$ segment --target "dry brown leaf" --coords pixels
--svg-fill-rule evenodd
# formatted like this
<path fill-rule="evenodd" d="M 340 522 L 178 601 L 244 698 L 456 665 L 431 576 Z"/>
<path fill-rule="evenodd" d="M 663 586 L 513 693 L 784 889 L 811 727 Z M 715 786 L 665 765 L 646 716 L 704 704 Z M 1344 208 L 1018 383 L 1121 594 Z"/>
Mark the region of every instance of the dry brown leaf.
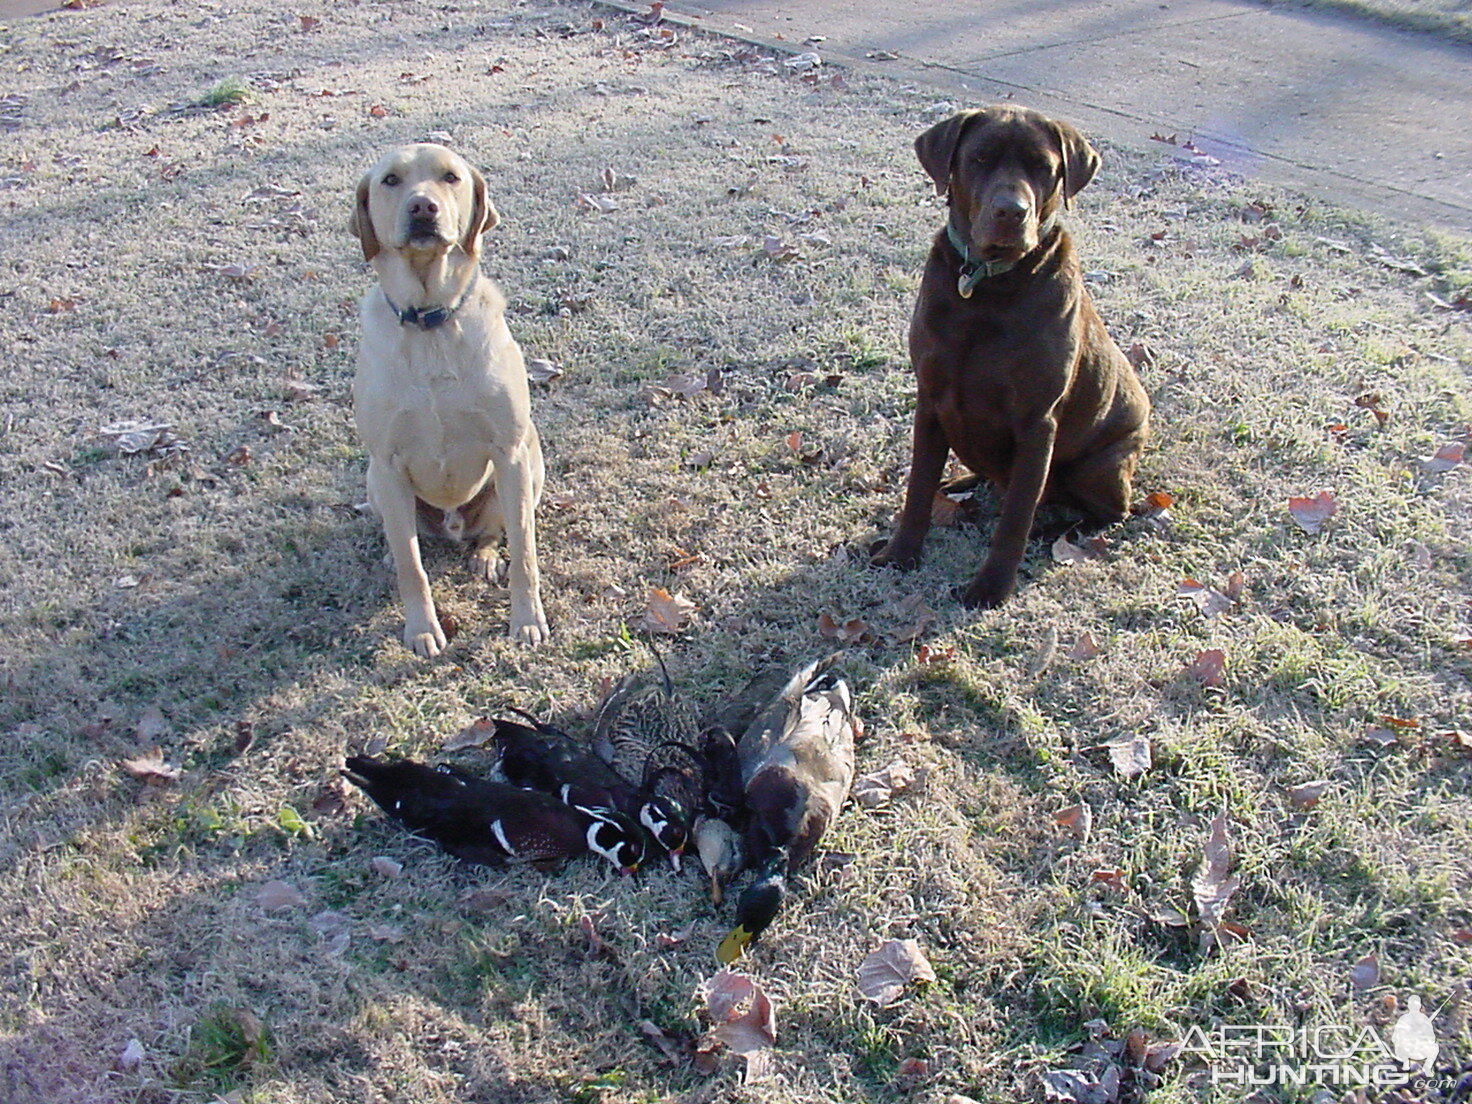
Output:
<path fill-rule="evenodd" d="M 121 760 L 120 765 L 127 774 L 150 785 L 163 785 L 177 781 L 182 775 L 180 768 L 165 761 L 161 747 L 155 747 L 150 751 L 135 758 Z"/>
<path fill-rule="evenodd" d="M 1090 808 L 1087 804 L 1079 803 L 1054 813 L 1055 824 L 1068 830 L 1081 842 L 1087 842 L 1091 829 L 1093 816 Z"/>
<path fill-rule="evenodd" d="M 861 994 L 881 1007 L 887 1006 L 899 998 L 906 986 L 913 981 L 932 982 L 936 980 L 935 972 L 915 939 L 887 941 L 861 963 L 858 971 L 857 984 Z"/>
<path fill-rule="evenodd" d="M 442 751 L 451 752 L 471 748 L 484 747 L 491 739 L 495 731 L 495 722 L 491 717 L 481 716 L 447 740 L 442 747 Z"/>
<path fill-rule="evenodd" d="M 682 596 L 671 595 L 665 588 L 655 588 L 649 593 L 648 604 L 640 625 L 648 633 L 679 634 L 689 623 L 696 607 L 694 602 Z"/>
<path fill-rule="evenodd" d="M 760 986 L 750 977 L 724 968 L 702 986 L 701 992 L 712 1027 L 697 1047 L 697 1058 L 700 1053 L 710 1054 L 720 1043 L 746 1058 L 748 1079 L 761 1076 L 766 1070 L 764 1055 L 776 1042 L 775 1008 Z"/>
<path fill-rule="evenodd" d="M 1101 883 L 1116 891 L 1123 892 L 1128 888 L 1125 878 L 1125 871 L 1120 868 L 1103 868 L 1092 871 L 1090 878 L 1091 883 Z"/>
<path fill-rule="evenodd" d="M 1069 541 L 1066 536 L 1061 536 L 1053 543 L 1051 551 L 1053 559 L 1060 563 L 1079 563 L 1102 558 L 1104 545 L 1097 538 L 1087 541 L 1083 545 L 1075 544 Z"/>
<path fill-rule="evenodd" d="M 1395 733 L 1389 729 L 1382 726 L 1368 726 L 1362 735 L 1362 740 L 1383 747 L 1389 747 L 1397 745 L 1399 741 Z"/>
<path fill-rule="evenodd" d="M 1293 520 L 1308 534 L 1318 534 L 1323 526 L 1338 510 L 1338 502 L 1330 491 L 1321 491 L 1318 495 L 1311 497 L 1291 497 L 1288 501 L 1288 509 Z"/>
<path fill-rule="evenodd" d="M 1075 642 L 1066 654 L 1068 658 L 1078 660 L 1093 658 L 1101 653 L 1101 649 L 1090 632 L 1085 631 L 1079 635 Z"/>
<path fill-rule="evenodd" d="M 310 807 L 313 812 L 320 815 L 336 815 L 341 813 L 347 808 L 347 800 L 350 789 L 348 784 L 340 775 L 327 782 L 312 803 Z"/>
<path fill-rule="evenodd" d="M 284 881 L 272 880 L 263 884 L 257 892 L 256 899 L 259 906 L 268 911 L 277 911 L 285 908 L 305 906 L 307 900 L 296 887 Z"/>
<path fill-rule="evenodd" d="M 1189 577 L 1179 583 L 1175 595 L 1191 600 L 1206 618 L 1211 619 L 1231 609 L 1235 603 L 1233 599 L 1211 587 Z"/>
<path fill-rule="evenodd" d="M 843 644 L 856 643 L 869 643 L 876 639 L 871 626 L 861 618 L 853 618 L 841 623 L 830 614 L 825 612 L 819 616 L 818 627 L 820 634 L 827 638 L 836 640 Z"/>
<path fill-rule="evenodd" d="M 1292 807 L 1298 811 L 1305 811 L 1315 806 L 1323 795 L 1333 786 L 1331 781 L 1323 779 L 1318 779 L 1298 784 L 1288 788 L 1287 793 Z"/>
<path fill-rule="evenodd" d="M 916 651 L 916 662 L 920 665 L 943 665 L 954 661 L 956 657 L 956 650 L 954 646 L 934 647 L 923 643 Z"/>
<path fill-rule="evenodd" d="M 1239 877 L 1228 873 L 1231 857 L 1227 831 L 1227 817 L 1224 811 L 1212 820 L 1208 836 L 1203 846 L 1203 859 L 1192 880 L 1192 892 L 1197 908 L 1203 935 L 1203 950 L 1220 943 L 1220 935 L 1226 910 L 1240 883 Z"/>
<path fill-rule="evenodd" d="M 682 1042 L 648 1019 L 639 1021 L 638 1026 L 640 1031 L 661 1053 L 666 1060 L 672 1064 L 678 1064 L 685 1054 L 685 1048 Z"/>
<path fill-rule="evenodd" d="M 1380 971 L 1377 955 L 1372 952 L 1356 962 L 1350 972 L 1350 982 L 1353 989 L 1357 991 L 1361 991 L 1372 988 L 1379 983 Z"/>
<path fill-rule="evenodd" d="M 1224 685 L 1224 674 L 1226 658 L 1224 652 L 1219 649 L 1207 649 L 1198 653 L 1186 669 L 1186 673 L 1208 687 L 1219 687 Z"/>
<path fill-rule="evenodd" d="M 375 856 L 370 862 L 370 867 L 374 873 L 388 879 L 397 879 L 402 876 L 403 864 L 386 856 Z"/>
<path fill-rule="evenodd" d="M 1116 737 L 1099 746 L 1108 749 L 1111 762 L 1116 772 L 1125 779 L 1132 779 L 1148 771 L 1153 764 L 1152 750 L 1148 738 L 1137 733 Z"/>
<path fill-rule="evenodd" d="M 1456 467 L 1465 460 L 1465 445 L 1461 442 L 1452 442 L 1442 446 L 1430 457 L 1421 459 L 1421 464 L 1426 471 L 1436 473 L 1446 472 Z"/>
<path fill-rule="evenodd" d="M 871 809 L 887 804 L 895 794 L 904 791 L 914 784 L 915 773 L 904 761 L 896 759 L 881 770 L 864 776 L 855 781 L 852 788 L 853 797 L 864 807 Z"/>
<path fill-rule="evenodd" d="M 564 375 L 564 370 L 561 364 L 544 358 L 532 358 L 525 361 L 525 371 L 529 380 L 534 383 L 545 384 L 555 380 Z"/>
<path fill-rule="evenodd" d="M 142 712 L 135 727 L 135 733 L 138 740 L 144 743 L 154 743 L 162 740 L 172 733 L 171 726 L 160 708 L 156 705 L 151 705 Z"/>
<path fill-rule="evenodd" d="M 895 643 L 908 643 L 917 639 L 928 631 L 938 618 L 938 614 L 924 602 L 922 596 L 917 594 L 905 599 L 894 612 L 905 623 L 888 634 Z"/>

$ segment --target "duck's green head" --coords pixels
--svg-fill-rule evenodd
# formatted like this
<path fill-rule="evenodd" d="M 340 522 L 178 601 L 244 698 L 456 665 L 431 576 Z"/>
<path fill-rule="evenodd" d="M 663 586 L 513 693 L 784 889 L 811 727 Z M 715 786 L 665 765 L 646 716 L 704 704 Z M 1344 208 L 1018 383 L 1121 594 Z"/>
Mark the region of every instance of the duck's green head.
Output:
<path fill-rule="evenodd" d="M 757 879 L 742 894 L 738 902 L 737 924 L 723 939 L 716 952 L 717 961 L 727 966 L 740 957 L 773 921 L 781 907 L 786 895 L 785 873 L 787 863 L 786 854 L 782 853 L 764 866 Z"/>

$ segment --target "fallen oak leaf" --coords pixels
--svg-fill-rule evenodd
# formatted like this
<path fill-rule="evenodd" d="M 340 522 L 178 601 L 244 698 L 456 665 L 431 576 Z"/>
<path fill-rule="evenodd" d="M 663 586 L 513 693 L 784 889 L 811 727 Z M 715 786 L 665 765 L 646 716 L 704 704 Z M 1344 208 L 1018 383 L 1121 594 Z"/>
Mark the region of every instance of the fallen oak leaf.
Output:
<path fill-rule="evenodd" d="M 1379 983 L 1380 971 L 1377 955 L 1372 952 L 1356 962 L 1350 971 L 1349 979 L 1352 989 L 1360 991 L 1372 988 Z"/>
<path fill-rule="evenodd" d="M 1225 653 L 1220 649 L 1207 649 L 1198 653 L 1186 668 L 1186 673 L 1200 682 L 1204 687 L 1220 687 L 1224 685 Z"/>
<path fill-rule="evenodd" d="M 1321 491 L 1316 496 L 1310 497 L 1297 496 L 1288 498 L 1288 509 L 1292 518 L 1299 527 L 1311 535 L 1318 534 L 1326 522 L 1338 512 L 1338 502 L 1330 491 Z"/>
<path fill-rule="evenodd" d="M 532 383 L 546 384 L 564 375 L 564 370 L 561 364 L 544 358 L 532 358 L 525 361 L 525 371 L 528 378 Z"/>
<path fill-rule="evenodd" d="M 472 722 L 446 741 L 442 747 L 442 751 L 451 752 L 471 748 L 484 747 L 494 735 L 496 726 L 493 719 L 483 715 Z"/>
<path fill-rule="evenodd" d="M 1319 779 L 1297 784 L 1288 788 L 1287 793 L 1292 807 L 1298 811 L 1305 811 L 1315 806 L 1323 795 L 1332 787 L 1332 782 L 1325 779 Z"/>
<path fill-rule="evenodd" d="M 1420 463 L 1427 472 L 1440 473 L 1448 471 L 1456 467 L 1465 460 L 1465 444 L 1461 442 L 1452 442 L 1442 446 L 1430 457 L 1421 459 Z"/>
<path fill-rule="evenodd" d="M 1093 658 L 1101 653 L 1101 649 L 1090 632 L 1082 632 L 1066 654 L 1068 658 L 1077 660 Z"/>
<path fill-rule="evenodd" d="M 932 982 L 936 980 L 936 973 L 915 939 L 888 940 L 860 964 L 857 976 L 857 985 L 862 995 L 880 1007 L 885 1007 L 898 999 L 908 984 L 915 981 Z"/>
<path fill-rule="evenodd" d="M 1116 737 L 1097 746 L 1108 750 L 1111 762 L 1116 772 L 1122 777 L 1128 780 L 1143 774 L 1151 768 L 1153 763 L 1151 744 L 1145 736 L 1136 733 Z"/>
<path fill-rule="evenodd" d="M 1202 862 L 1192 879 L 1192 892 L 1200 922 L 1203 952 L 1213 945 L 1220 945 L 1220 935 L 1224 922 L 1224 914 L 1240 884 L 1240 877 L 1229 874 L 1231 855 L 1227 831 L 1227 816 L 1223 811 L 1212 820 L 1208 836 L 1203 845 Z"/>
<path fill-rule="evenodd" d="M 954 661 L 956 657 L 956 650 L 954 646 L 936 647 L 923 643 L 917 650 L 915 655 L 916 663 L 923 666 L 947 664 Z"/>
<path fill-rule="evenodd" d="M 642 1035 L 659 1050 L 664 1058 L 672 1064 L 678 1064 L 685 1054 L 686 1048 L 680 1041 L 650 1020 L 640 1020 L 637 1025 Z"/>
<path fill-rule="evenodd" d="M 864 808 L 873 809 L 888 803 L 894 795 L 910 788 L 915 782 L 915 772 L 902 760 L 896 759 L 881 770 L 861 777 L 853 783 L 852 792 L 854 797 Z"/>
<path fill-rule="evenodd" d="M 1051 550 L 1052 557 L 1056 562 L 1068 564 L 1085 562 L 1101 558 L 1102 554 L 1097 544 L 1093 541 L 1086 542 L 1083 546 L 1070 542 L 1066 536 L 1061 536 L 1053 544 Z"/>
<path fill-rule="evenodd" d="M 370 867 L 374 873 L 391 880 L 397 879 L 402 876 L 403 864 L 386 856 L 374 856 L 370 862 Z"/>
<path fill-rule="evenodd" d="M 1186 598 L 1193 602 L 1204 617 L 1211 619 L 1231 609 L 1236 602 L 1225 594 L 1188 576 L 1177 585 L 1176 597 Z"/>
<path fill-rule="evenodd" d="M 696 607 L 694 602 L 682 596 L 673 595 L 663 588 L 655 588 L 650 591 L 646 610 L 640 624 L 647 632 L 677 635 L 689 624 Z"/>
<path fill-rule="evenodd" d="M 843 644 L 856 643 L 870 643 L 877 639 L 870 625 L 860 618 L 853 618 L 841 623 L 826 611 L 819 616 L 818 628 L 821 635 L 827 638 L 836 640 Z"/>
<path fill-rule="evenodd" d="M 774 1007 L 760 986 L 748 976 L 724 968 L 702 985 L 701 992 L 712 1027 L 696 1045 L 696 1067 L 713 1073 L 716 1067 L 714 1052 L 722 1044 L 747 1060 L 746 1076 L 749 1081 L 761 1077 L 769 1070 L 767 1053 L 776 1042 L 776 1021 Z"/>
<path fill-rule="evenodd" d="M 178 781 L 182 774 L 181 768 L 165 762 L 161 747 L 155 747 L 151 751 L 132 759 L 121 760 L 119 764 L 127 774 L 150 785 L 159 786 Z"/>
<path fill-rule="evenodd" d="M 1070 831 L 1080 842 L 1087 842 L 1091 829 L 1093 816 L 1090 807 L 1082 802 L 1053 813 L 1055 824 Z"/>
<path fill-rule="evenodd" d="M 257 892 L 256 899 L 258 905 L 268 911 L 278 911 L 285 908 L 305 906 L 306 902 L 304 895 L 293 885 L 281 880 L 272 880 L 263 884 Z"/>

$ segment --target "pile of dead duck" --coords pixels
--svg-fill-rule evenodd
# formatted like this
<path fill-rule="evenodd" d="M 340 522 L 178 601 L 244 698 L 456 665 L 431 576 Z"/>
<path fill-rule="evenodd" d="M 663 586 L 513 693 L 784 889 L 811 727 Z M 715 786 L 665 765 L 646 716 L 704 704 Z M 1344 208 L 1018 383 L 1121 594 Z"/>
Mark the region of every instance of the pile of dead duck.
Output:
<path fill-rule="evenodd" d="M 468 862 L 557 864 L 590 852 L 628 874 L 664 856 L 677 871 L 692 845 L 709 877 L 712 899 L 719 906 L 726 886 L 746 869 L 754 876 L 738 900 L 735 925 L 716 950 L 722 964 L 735 960 L 774 920 L 788 895 L 787 878 L 809 859 L 846 798 L 854 778 L 854 742 L 859 726 L 847 682 L 827 670 L 831 657 L 795 670 L 777 667 L 761 672 L 701 722 L 675 689 L 661 661 L 658 676 L 629 675 L 613 689 L 596 715 L 591 741 L 584 741 L 515 709 L 518 720 L 495 719 L 488 739 L 496 763 L 486 777 L 452 766 L 357 756 L 348 758 L 343 774 L 402 826 Z"/>

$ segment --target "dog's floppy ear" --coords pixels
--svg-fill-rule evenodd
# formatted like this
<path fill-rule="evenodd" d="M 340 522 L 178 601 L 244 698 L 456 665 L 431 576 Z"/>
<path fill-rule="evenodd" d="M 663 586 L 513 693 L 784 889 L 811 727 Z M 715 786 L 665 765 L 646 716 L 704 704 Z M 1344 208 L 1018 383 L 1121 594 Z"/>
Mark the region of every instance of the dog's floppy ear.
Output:
<path fill-rule="evenodd" d="M 357 186 L 355 203 L 349 226 L 350 232 L 360 240 L 365 261 L 371 261 L 380 251 L 380 245 L 373 227 L 369 207 L 370 186 L 373 174 L 371 170 L 360 179 Z"/>
<path fill-rule="evenodd" d="M 918 136 L 915 142 L 915 148 L 918 159 L 935 184 L 937 195 L 945 195 L 948 191 L 955 153 L 962 136 L 969 127 L 987 115 L 986 109 L 972 109 L 956 113 L 931 127 Z"/>
<path fill-rule="evenodd" d="M 1062 158 L 1062 183 L 1065 205 L 1094 178 L 1100 164 L 1100 157 L 1085 137 L 1069 123 L 1052 120 L 1051 125 L 1060 147 Z"/>
<path fill-rule="evenodd" d="M 470 170 L 474 199 L 462 247 L 466 254 L 474 256 L 479 252 L 479 240 L 481 235 L 498 225 L 500 218 L 499 213 L 488 198 L 486 182 L 481 172 L 471 166 Z"/>

